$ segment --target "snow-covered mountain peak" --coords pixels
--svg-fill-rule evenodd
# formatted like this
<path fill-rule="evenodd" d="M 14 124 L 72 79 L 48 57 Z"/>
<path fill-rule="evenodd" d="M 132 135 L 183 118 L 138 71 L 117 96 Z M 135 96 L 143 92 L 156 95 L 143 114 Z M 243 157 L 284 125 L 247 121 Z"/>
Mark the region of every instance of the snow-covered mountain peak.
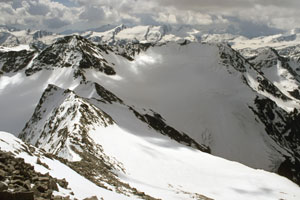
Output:
<path fill-rule="evenodd" d="M 113 29 L 116 34 L 121 31 L 127 28 L 127 26 L 123 24 L 122 24 L 118 26 Z"/>
<path fill-rule="evenodd" d="M 122 24 L 110 30 L 105 31 L 103 32 L 89 31 L 82 34 L 81 35 L 85 38 L 87 38 L 91 41 L 95 43 L 107 44 L 112 45 L 116 43 L 115 38 L 116 35 L 123 30 L 127 28 L 124 24 Z"/>
<path fill-rule="evenodd" d="M 84 141 L 88 142 L 88 134 L 89 130 L 94 128 L 96 123 L 99 126 L 106 127 L 113 124 L 113 120 L 105 113 L 78 96 L 73 92 L 69 90 L 65 90 L 50 84 L 43 94 L 38 104 L 30 121 L 28 122 L 20 135 L 22 139 L 46 150 L 47 152 L 55 154 L 69 160 L 75 161 L 82 159 L 74 152 L 74 148 L 81 152 L 87 144 Z"/>
<path fill-rule="evenodd" d="M 28 30 L 8 29 L 2 29 L 0 33 L 0 45 L 6 47 L 14 48 L 15 49 L 19 49 L 26 45 L 27 47 L 32 49 L 35 50 L 40 51 L 47 47 L 47 45 L 50 45 L 58 39 L 59 38 L 64 36 L 59 34 L 54 33 L 44 30 L 34 30 L 26 29 Z"/>
<path fill-rule="evenodd" d="M 115 73 L 111 63 L 109 63 L 104 59 L 103 55 L 104 51 L 99 47 L 95 45 L 91 42 L 78 35 L 73 35 L 61 38 L 56 42 L 42 51 L 35 59 L 32 65 L 25 72 L 28 76 L 40 71 L 44 68 L 50 70 L 56 68 L 70 67 L 75 68 L 74 77 L 81 75 L 84 69 L 93 68 L 108 75 L 114 75 Z"/>

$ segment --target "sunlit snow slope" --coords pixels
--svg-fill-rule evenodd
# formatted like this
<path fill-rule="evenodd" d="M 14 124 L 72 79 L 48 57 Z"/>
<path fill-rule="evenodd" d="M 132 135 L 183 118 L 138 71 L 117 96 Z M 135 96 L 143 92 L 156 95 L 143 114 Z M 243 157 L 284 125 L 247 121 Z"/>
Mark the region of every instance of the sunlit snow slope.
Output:
<path fill-rule="evenodd" d="M 238 163 L 232 162 L 203 153 L 163 138 L 145 134 L 141 135 L 136 135 L 127 131 L 116 125 L 112 125 L 105 129 L 97 127 L 88 134 L 95 143 L 101 145 L 104 151 L 108 156 L 118 160 L 122 165 L 125 171 L 116 173 L 122 181 L 155 198 L 160 199 L 237 199 L 260 199 L 264 200 L 273 199 L 286 199 L 295 200 L 300 197 L 300 192 L 299 187 L 287 179 L 271 173 L 260 170 L 255 170 Z M 44 173 L 49 172 L 51 176 L 59 178 L 64 178 L 69 182 L 69 186 L 74 193 L 74 197 L 81 198 L 94 195 L 107 199 L 126 198 L 114 192 L 103 189 L 97 186 L 80 176 L 68 167 L 56 160 L 52 160 L 40 155 L 40 159 L 50 167 L 49 171 L 35 162 L 37 158 L 24 152 L 23 148 L 24 144 L 13 136 L 7 133 L 1 132 L 0 147 L 1 150 L 14 152 L 19 157 L 23 157 L 27 163 L 34 165 L 36 170 Z M 129 199 L 142 198 L 144 197 L 135 197 L 131 194 Z M 59 194 L 64 195 L 63 190 Z"/>

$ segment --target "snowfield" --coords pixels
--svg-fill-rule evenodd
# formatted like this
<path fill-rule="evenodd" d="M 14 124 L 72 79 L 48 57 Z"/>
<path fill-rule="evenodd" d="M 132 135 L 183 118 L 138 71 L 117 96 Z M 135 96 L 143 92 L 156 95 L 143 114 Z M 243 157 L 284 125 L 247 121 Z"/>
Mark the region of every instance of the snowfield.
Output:
<path fill-rule="evenodd" d="M 197 151 L 164 139 L 144 136 L 145 138 L 121 130 L 117 127 L 112 127 L 107 130 L 109 134 L 105 134 L 105 130 L 96 130 L 90 135 L 94 140 L 103 146 L 106 153 L 118 159 L 124 166 L 127 174 L 119 176 L 126 182 L 152 196 L 163 199 L 191 199 L 199 194 L 215 199 L 281 199 L 298 199 L 300 192 L 299 187 L 288 180 L 271 173 L 260 170 L 255 170 L 235 162 L 232 162 Z"/>

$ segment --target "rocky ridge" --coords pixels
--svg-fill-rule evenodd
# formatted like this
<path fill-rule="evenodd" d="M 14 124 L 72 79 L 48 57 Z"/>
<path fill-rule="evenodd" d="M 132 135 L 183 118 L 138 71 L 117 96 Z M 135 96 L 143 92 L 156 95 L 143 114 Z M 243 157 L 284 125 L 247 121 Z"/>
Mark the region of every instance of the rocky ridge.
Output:
<path fill-rule="evenodd" d="M 29 76 L 43 69 L 53 70 L 55 68 L 59 68 L 70 67 L 75 68 L 74 76 L 76 77 L 81 74 L 84 69 L 92 68 L 98 71 L 100 71 L 108 75 L 114 75 L 115 73 L 114 69 L 110 65 L 102 56 L 102 50 L 87 40 L 79 36 L 67 36 L 58 40 L 58 41 L 41 52 L 35 59 L 31 67 L 25 70 L 25 75 Z"/>

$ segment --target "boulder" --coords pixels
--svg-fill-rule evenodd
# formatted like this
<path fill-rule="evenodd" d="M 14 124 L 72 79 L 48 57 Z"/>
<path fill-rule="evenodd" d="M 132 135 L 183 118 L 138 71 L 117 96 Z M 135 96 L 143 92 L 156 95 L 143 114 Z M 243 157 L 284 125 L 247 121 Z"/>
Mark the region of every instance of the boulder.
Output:
<path fill-rule="evenodd" d="M 39 176 L 38 181 L 46 182 L 49 181 L 50 178 L 46 176 L 42 177 L 40 177 Z"/>
<path fill-rule="evenodd" d="M 37 185 L 36 189 L 41 193 L 45 193 L 48 189 L 47 186 L 40 184 L 41 185 Z"/>
<path fill-rule="evenodd" d="M 95 196 L 90 197 L 83 199 L 85 200 L 97 200 L 99 199 Z"/>
<path fill-rule="evenodd" d="M 0 183 L 0 192 L 4 191 L 8 189 L 8 187 L 5 183 L 1 182 Z"/>
<path fill-rule="evenodd" d="M 50 179 L 48 183 L 48 188 L 52 190 L 58 191 L 58 187 L 55 180 L 54 179 Z"/>
<path fill-rule="evenodd" d="M 66 178 L 59 180 L 58 179 L 58 184 L 63 188 L 67 189 L 68 183 L 65 179 Z"/>
<path fill-rule="evenodd" d="M 5 180 L 6 176 L 6 172 L 4 170 L 0 169 L 0 180 Z"/>

